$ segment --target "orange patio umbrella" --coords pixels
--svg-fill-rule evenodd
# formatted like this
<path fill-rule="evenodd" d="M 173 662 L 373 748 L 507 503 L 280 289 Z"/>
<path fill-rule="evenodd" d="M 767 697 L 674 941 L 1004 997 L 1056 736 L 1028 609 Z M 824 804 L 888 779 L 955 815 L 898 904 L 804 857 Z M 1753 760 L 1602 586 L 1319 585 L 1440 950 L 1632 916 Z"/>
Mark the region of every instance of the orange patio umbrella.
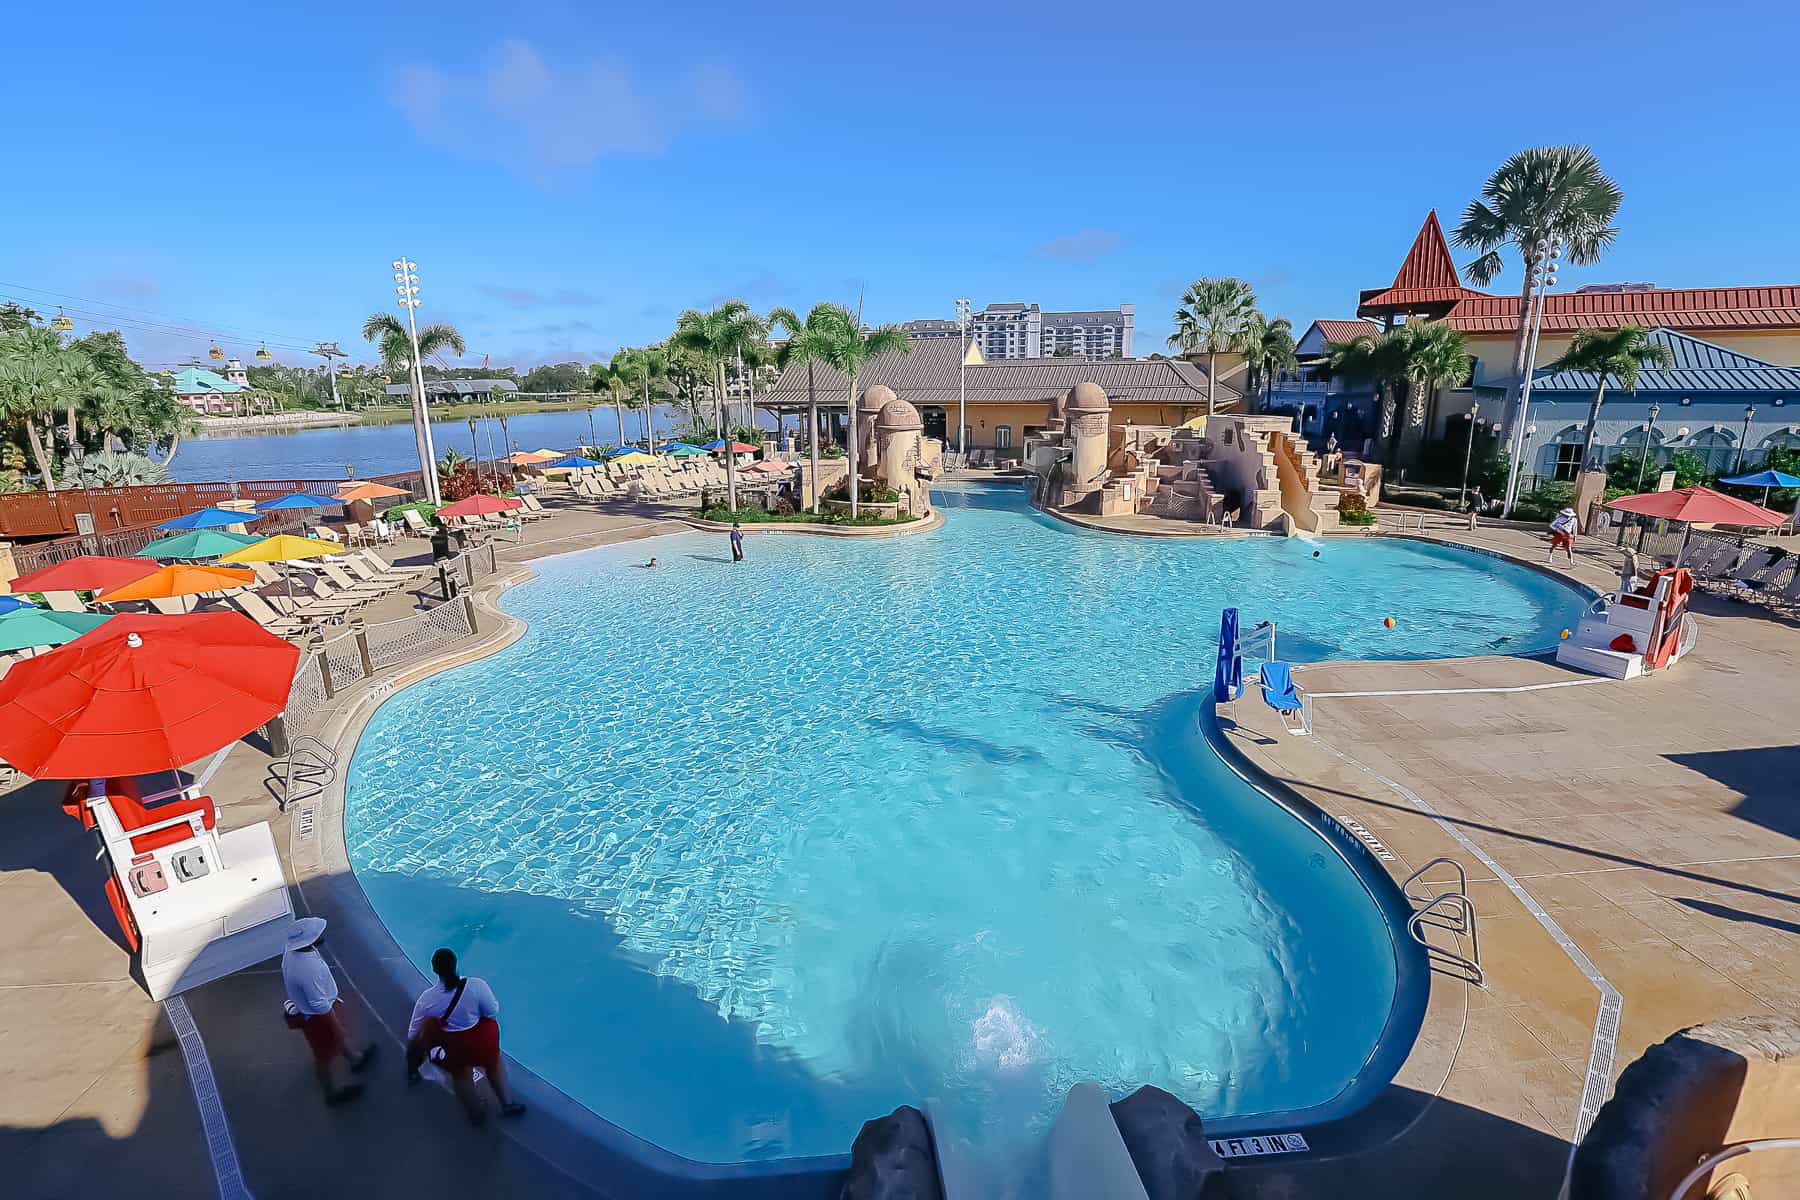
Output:
<path fill-rule="evenodd" d="M 515 510 L 523 507 L 523 502 L 517 499 L 483 494 L 476 494 L 440 508 L 437 512 L 438 517 L 460 517 L 491 514 Z"/>
<path fill-rule="evenodd" d="M 368 481 L 354 483 L 347 483 L 341 486 L 336 498 L 342 501 L 370 501 L 410 495 L 406 490 Z"/>
<path fill-rule="evenodd" d="M 177 769 L 223 747 L 282 713 L 299 658 L 299 647 L 269 633 L 241 614 L 220 612 L 188 615 L 126 614 L 113 617 L 94 630 L 49 653 L 16 663 L 0 681 L 0 758 L 34 778 L 76 779 Z"/>
<path fill-rule="evenodd" d="M 111 602 L 179 597 L 238 589 L 254 583 L 256 578 L 253 570 L 178 562 L 161 568 L 139 579 L 96 596 L 100 602 Z"/>

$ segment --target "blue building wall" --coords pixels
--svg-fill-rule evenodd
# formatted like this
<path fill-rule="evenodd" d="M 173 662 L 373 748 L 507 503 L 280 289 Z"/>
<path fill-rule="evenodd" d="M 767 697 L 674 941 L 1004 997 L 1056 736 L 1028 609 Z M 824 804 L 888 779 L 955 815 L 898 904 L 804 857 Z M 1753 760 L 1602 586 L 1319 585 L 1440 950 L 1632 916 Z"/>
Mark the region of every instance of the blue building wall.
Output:
<path fill-rule="evenodd" d="M 1722 392 L 1690 397 L 1677 393 L 1622 393 L 1608 390 L 1596 429 L 1596 441 L 1609 461 L 1622 452 L 1641 449 L 1652 402 L 1659 406 L 1652 439 L 1652 452 L 1664 463 L 1678 450 L 1690 450 L 1705 459 L 1713 472 L 1736 469 L 1741 440 L 1745 468 L 1760 467 L 1769 447 L 1777 445 L 1800 449 L 1800 396 L 1771 396 L 1766 392 Z M 1527 472 L 1546 477 L 1556 474 L 1557 462 L 1579 452 L 1559 450 L 1559 445 L 1580 445 L 1593 393 L 1533 390 L 1528 422 L 1536 430 L 1526 454 Z M 1744 439 L 1746 406 L 1755 407 Z"/>

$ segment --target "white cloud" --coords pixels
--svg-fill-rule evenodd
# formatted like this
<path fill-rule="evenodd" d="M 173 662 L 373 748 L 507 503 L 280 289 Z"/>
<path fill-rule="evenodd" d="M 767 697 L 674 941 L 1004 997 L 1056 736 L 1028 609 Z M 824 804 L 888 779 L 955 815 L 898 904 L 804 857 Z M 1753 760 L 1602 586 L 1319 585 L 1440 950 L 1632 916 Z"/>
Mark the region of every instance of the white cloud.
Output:
<path fill-rule="evenodd" d="M 484 68 L 461 74 L 429 63 L 403 66 L 394 76 L 390 98 L 423 140 L 469 156 L 494 160 L 540 179 L 568 170 L 583 168 L 610 154 L 657 154 L 685 132 L 737 124 L 743 119 L 748 104 L 741 80 L 723 64 L 708 64 L 647 91 L 624 65 L 601 60 L 565 67 L 550 64 L 525 40 L 508 38 L 496 47 Z"/>

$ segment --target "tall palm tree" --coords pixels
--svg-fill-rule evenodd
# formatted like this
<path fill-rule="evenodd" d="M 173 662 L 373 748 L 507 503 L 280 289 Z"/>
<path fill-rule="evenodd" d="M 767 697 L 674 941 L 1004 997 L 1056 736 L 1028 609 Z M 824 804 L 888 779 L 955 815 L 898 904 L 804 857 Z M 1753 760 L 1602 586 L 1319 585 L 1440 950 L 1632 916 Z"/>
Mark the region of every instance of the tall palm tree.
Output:
<path fill-rule="evenodd" d="M 1249 353 L 1257 315 L 1255 291 L 1247 281 L 1233 277 L 1207 277 L 1194 281 L 1186 290 L 1174 315 L 1175 332 L 1166 340 L 1169 347 L 1180 350 L 1185 357 L 1205 353 L 1208 360 L 1207 412 L 1210 417 L 1215 411 L 1216 357 L 1222 353 Z"/>
<path fill-rule="evenodd" d="M 26 327 L 0 337 L 0 412 L 22 424 L 45 490 L 53 494 L 58 489 L 52 459 L 38 420 L 49 419 L 53 431 L 54 415 L 66 394 L 67 377 L 62 365 L 65 351 L 57 334 L 47 329 Z"/>
<path fill-rule="evenodd" d="M 1595 263 L 1618 234 L 1613 223 L 1623 198 L 1619 186 L 1604 173 L 1589 146 L 1571 145 L 1533 148 L 1519 152 L 1495 170 L 1484 185 L 1481 198 L 1471 201 L 1451 240 L 1481 253 L 1463 272 L 1476 287 L 1488 286 L 1503 270 L 1502 248 L 1512 245 L 1526 264 L 1538 243 L 1563 243 L 1565 260 L 1577 266 Z M 1510 432 L 1522 417 L 1517 411 L 1526 364 L 1531 272 L 1526 268 L 1522 282 L 1511 379 L 1508 385 L 1505 431 Z"/>
<path fill-rule="evenodd" d="M 723 415 L 726 395 L 726 364 L 745 349 L 767 341 L 767 326 L 742 300 L 727 300 L 709 312 L 689 310 L 680 315 L 671 344 L 700 353 L 711 367 L 719 405 Z M 725 454 L 729 511 L 736 512 L 736 472 L 729 428 L 722 433 L 726 441 Z"/>
<path fill-rule="evenodd" d="M 399 371 L 417 365 L 418 379 L 422 382 L 422 363 L 413 364 L 411 341 L 407 324 L 391 313 L 375 312 L 365 320 L 361 333 L 367 342 L 376 343 L 384 365 L 391 371 Z M 426 426 L 429 420 L 428 405 L 420 383 L 413 384 L 414 398 L 415 438 L 428 496 L 436 496 L 436 480 Z M 466 352 L 465 340 L 454 327 L 445 323 L 433 323 L 418 329 L 418 347 L 421 361 L 449 349 L 459 356 Z"/>
<path fill-rule="evenodd" d="M 1570 345 L 1556 365 L 1556 369 L 1591 372 L 1598 378 L 1584 430 L 1582 458 L 1585 470 L 1597 470 L 1602 465 L 1595 459 L 1594 446 L 1597 424 L 1609 378 L 1616 379 L 1619 386 L 1628 391 L 1635 391 L 1642 371 L 1648 369 L 1669 370 L 1675 365 L 1675 357 L 1669 344 L 1651 340 L 1645 327 L 1626 326 L 1615 330 L 1582 330 L 1576 334 Z"/>
<path fill-rule="evenodd" d="M 1297 369 L 1298 365 L 1296 342 L 1291 321 L 1286 317 L 1266 318 L 1258 312 L 1248 340 L 1251 371 L 1252 392 L 1262 396 L 1261 408 L 1266 411 L 1272 398 L 1272 384 L 1278 374 Z"/>
<path fill-rule="evenodd" d="M 910 352 L 912 340 L 900 326 L 888 325 L 871 330 L 864 328 L 859 316 L 840 306 L 823 306 L 835 310 L 835 315 L 822 318 L 820 331 L 823 339 L 819 360 L 841 371 L 847 379 L 847 408 L 850 434 L 848 444 L 849 494 L 853 521 L 859 514 L 860 483 L 857 458 L 859 450 L 856 422 L 858 384 L 861 372 L 871 358 L 891 351 Z"/>
<path fill-rule="evenodd" d="M 820 510 L 819 417 L 815 376 L 816 365 L 827 360 L 832 330 L 843 323 L 847 313 L 841 307 L 829 304 L 815 304 L 803 322 L 794 311 L 784 307 L 773 310 L 768 317 L 769 326 L 785 329 L 790 336 L 776 354 L 777 365 L 784 369 L 792 363 L 803 362 L 807 365 L 808 390 L 808 433 L 810 476 L 812 495 L 811 511 L 816 515 Z"/>
<path fill-rule="evenodd" d="M 605 391 L 610 394 L 615 411 L 618 434 L 617 446 L 623 447 L 626 443 L 620 390 L 628 385 L 625 373 L 629 350 L 623 348 L 617 352 L 607 364 L 595 364 L 591 371 L 591 388 L 597 392 Z"/>
<path fill-rule="evenodd" d="M 669 355 L 666 346 L 653 344 L 634 351 L 641 369 L 640 376 L 643 389 L 642 400 L 642 412 L 647 450 L 654 453 L 656 446 L 653 421 L 654 411 L 653 387 L 666 378 L 670 367 Z"/>

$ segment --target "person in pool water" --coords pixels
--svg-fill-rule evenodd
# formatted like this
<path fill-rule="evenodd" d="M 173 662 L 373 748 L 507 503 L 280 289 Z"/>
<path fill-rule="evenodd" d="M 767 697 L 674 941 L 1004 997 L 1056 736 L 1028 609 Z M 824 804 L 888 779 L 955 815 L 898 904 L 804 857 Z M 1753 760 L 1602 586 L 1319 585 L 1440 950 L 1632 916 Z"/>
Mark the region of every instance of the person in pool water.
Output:
<path fill-rule="evenodd" d="M 744 561 L 744 553 L 742 544 L 743 540 L 741 529 L 738 523 L 734 522 L 729 535 L 732 558 L 733 563 Z"/>

